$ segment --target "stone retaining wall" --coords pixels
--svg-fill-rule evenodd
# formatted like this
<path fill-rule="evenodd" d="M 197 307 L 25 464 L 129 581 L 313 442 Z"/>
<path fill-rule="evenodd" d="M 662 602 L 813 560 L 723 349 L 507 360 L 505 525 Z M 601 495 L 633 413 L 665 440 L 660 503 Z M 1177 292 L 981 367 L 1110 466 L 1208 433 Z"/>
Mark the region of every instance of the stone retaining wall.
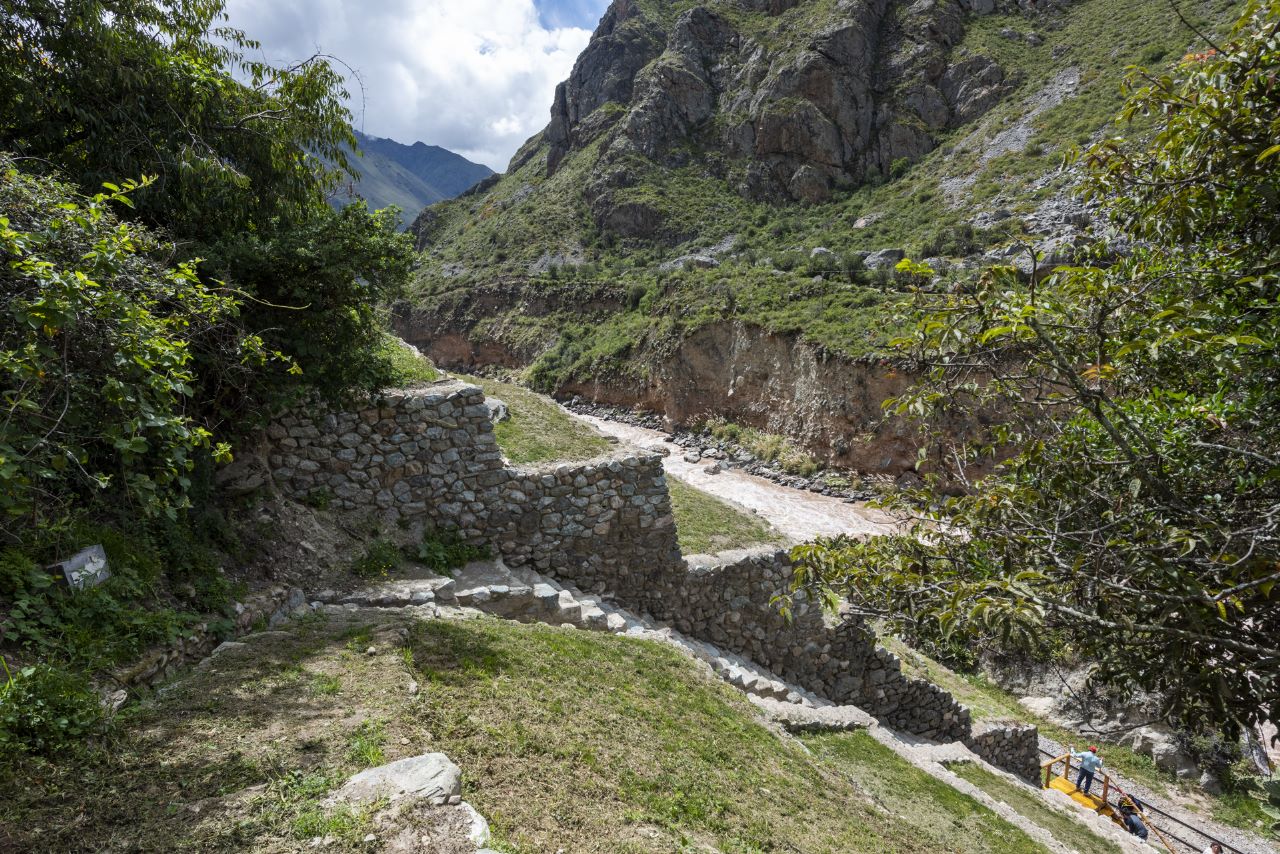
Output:
<path fill-rule="evenodd" d="M 970 731 L 970 713 L 944 691 L 930 683 L 904 677 L 898 657 L 877 645 L 875 636 L 859 618 L 828 621 L 817 604 L 798 600 L 788 621 L 771 600 L 788 589 L 793 573 L 786 551 L 764 550 L 689 558 L 689 569 L 649 594 L 646 604 L 656 617 L 671 620 L 678 630 L 754 660 L 782 677 L 836 703 L 857 705 L 892 727 L 927 738 L 948 741 L 964 739 Z"/>
<path fill-rule="evenodd" d="M 336 509 L 374 513 L 390 524 L 402 524 L 416 534 L 423 528 L 456 532 L 467 542 L 491 546 L 510 566 L 529 565 L 540 571 L 567 574 L 594 587 L 629 571 L 632 566 L 675 567 L 680 561 L 669 497 L 659 457 L 625 454 L 585 463 L 522 468 L 505 466 L 495 439 L 490 414 L 481 389 L 456 382 L 387 394 L 380 404 L 353 412 L 286 416 L 268 427 L 269 463 L 277 488 L 294 499 L 326 500 Z"/>
<path fill-rule="evenodd" d="M 786 588 L 792 574 L 785 552 L 767 551 L 685 561 L 681 558 L 661 459 L 656 455 L 622 454 L 585 463 L 523 468 L 504 465 L 481 389 L 453 382 L 390 393 L 378 405 L 351 412 L 286 416 L 268 427 L 270 473 L 280 491 L 296 499 L 325 499 L 340 510 L 372 513 L 417 533 L 419 528 L 451 529 L 470 542 L 487 544 L 510 566 L 527 565 L 588 592 L 609 596 L 628 608 L 671 623 L 683 633 L 751 659 L 832 702 L 858 705 L 896 728 L 930 738 L 955 741 L 970 735 L 969 712 L 934 685 L 903 677 L 897 657 L 876 646 L 874 635 L 856 619 L 828 625 L 818 607 L 799 603 L 791 623 L 784 619 L 771 599 Z"/>
<path fill-rule="evenodd" d="M 974 725 L 972 734 L 964 741 L 968 747 L 990 764 L 1010 772 L 1029 782 L 1038 784 L 1041 770 L 1037 727 L 1014 721 L 990 721 Z"/>

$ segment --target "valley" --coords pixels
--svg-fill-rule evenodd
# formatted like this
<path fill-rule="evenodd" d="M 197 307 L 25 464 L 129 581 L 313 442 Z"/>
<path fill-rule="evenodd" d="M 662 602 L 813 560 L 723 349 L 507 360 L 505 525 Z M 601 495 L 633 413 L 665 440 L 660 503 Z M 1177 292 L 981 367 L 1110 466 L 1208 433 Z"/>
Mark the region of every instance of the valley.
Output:
<path fill-rule="evenodd" d="M 0 8 L 0 683 L 0 851 L 425 852 L 472 854 L 863 852 L 1275 854 L 1280 823 L 1280 0 L 518 0 L 334 6 L 315 0 L 90 0 Z M 364 134 L 366 124 L 437 141 L 506 169 L 500 174 L 441 147 Z"/>

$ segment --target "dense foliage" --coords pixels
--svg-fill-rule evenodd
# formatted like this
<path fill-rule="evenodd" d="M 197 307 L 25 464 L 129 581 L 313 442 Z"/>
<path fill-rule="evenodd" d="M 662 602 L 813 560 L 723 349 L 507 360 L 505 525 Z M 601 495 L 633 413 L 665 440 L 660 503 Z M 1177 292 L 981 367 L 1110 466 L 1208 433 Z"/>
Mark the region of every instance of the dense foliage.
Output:
<path fill-rule="evenodd" d="M 360 203 L 335 212 L 325 201 L 346 165 L 344 152 L 353 141 L 341 78 L 322 56 L 280 68 L 246 58 L 258 45 L 224 25 L 223 0 L 15 0 L 0 7 L 0 472 L 0 661 L 40 661 L 46 668 L 17 667 L 0 692 L 0 743 L 6 750 L 52 750 L 93 728 L 81 678 L 170 640 L 198 618 L 216 627 L 234 589 L 217 555 L 240 548 L 210 488 L 213 468 L 269 412 L 311 393 L 336 398 L 384 386 L 396 377 L 381 313 L 409 276 L 412 245 L 395 231 L 395 211 L 371 213 Z M 41 567 L 91 542 L 106 545 L 112 577 L 98 588 L 72 592 Z"/>
<path fill-rule="evenodd" d="M 51 753 L 75 744 L 98 728 L 104 716 L 98 696 L 89 689 L 84 679 L 47 665 L 31 665 L 13 673 L 6 671 L 4 681 L 0 683 L 0 750 Z"/>
<path fill-rule="evenodd" d="M 966 643 L 985 637 L 1033 648 L 1047 633 L 1098 665 L 1097 679 L 1113 686 L 1158 691 L 1170 717 L 1194 728 L 1227 731 L 1280 714 L 1280 315 L 1280 1 L 1252 2 L 1224 46 L 1184 58 L 1173 76 L 1136 71 L 1124 118 L 1153 117 L 1157 130 L 1147 141 L 1108 140 L 1085 153 L 1086 193 L 1110 217 L 1087 261 L 1035 283 L 1006 268 L 990 269 L 972 292 L 918 298 L 927 317 L 901 345 L 928 378 L 895 403 L 898 411 L 924 416 L 958 406 L 993 409 L 1009 416 L 987 446 L 948 450 L 930 461 L 934 488 L 945 476 L 962 477 L 966 457 L 1017 447 L 998 475 L 973 485 L 965 497 L 945 498 L 930 487 L 893 502 L 917 518 L 910 536 L 827 542 L 798 550 L 797 586 L 849 597 L 862 611 L 883 617 L 917 637 Z"/>
<path fill-rule="evenodd" d="M 195 270 L 204 281 L 222 280 L 241 294 L 241 324 L 291 358 L 243 375 L 214 360 L 199 372 L 200 395 L 211 419 L 236 422 L 304 386 L 337 395 L 354 385 L 371 386 L 388 375 L 376 344 L 381 330 L 372 307 L 391 299 L 408 274 L 411 247 L 393 234 L 395 216 L 372 216 L 361 205 L 337 215 L 324 202 L 347 164 L 344 152 L 353 142 L 342 79 L 325 57 L 315 56 L 284 68 L 247 58 L 259 45 L 224 25 L 223 0 L 19 0 L 0 9 L 0 146 L 18 154 L 23 169 L 57 171 L 92 195 L 105 183 L 151 176 L 135 195 L 136 218 L 175 237 L 177 258 L 196 261 Z"/>
<path fill-rule="evenodd" d="M 0 312 L 0 385 L 5 389 L 3 430 L 0 439 L 0 532 L 15 524 L 56 519 L 97 492 L 108 490 L 141 513 L 170 512 L 186 504 L 185 494 L 198 455 L 228 453 L 194 417 L 194 347 L 220 347 L 217 360 L 231 365 L 260 364 L 267 359 L 258 339 L 237 332 L 238 301 L 203 285 L 189 265 L 165 268 L 147 258 L 158 244 L 146 229 L 117 221 L 108 203 L 129 201 L 121 190 L 84 200 L 64 185 L 20 173 L 6 157 L 0 159 L 0 290 L 6 297 Z"/>

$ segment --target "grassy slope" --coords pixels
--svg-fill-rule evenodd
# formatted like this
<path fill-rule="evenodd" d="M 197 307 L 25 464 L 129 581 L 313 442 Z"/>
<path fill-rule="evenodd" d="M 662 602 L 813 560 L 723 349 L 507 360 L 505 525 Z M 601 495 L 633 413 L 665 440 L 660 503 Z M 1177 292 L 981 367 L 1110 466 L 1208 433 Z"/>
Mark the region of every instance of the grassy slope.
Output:
<path fill-rule="evenodd" d="M 465 381 L 479 385 L 488 397 L 503 400 L 508 406 L 511 418 L 495 426 L 495 435 L 504 454 L 513 464 L 522 465 L 556 461 L 579 461 L 591 459 L 607 453 L 613 445 L 588 425 L 570 416 L 551 400 L 517 385 L 471 376 L 461 376 Z"/>
<path fill-rule="evenodd" d="M 900 657 L 906 675 L 927 680 L 941 687 L 970 709 L 975 721 L 1011 718 L 1035 723 L 1043 734 L 1060 743 L 1080 747 L 1087 743 L 1098 745 L 1108 767 L 1120 774 L 1168 797 L 1177 799 L 1183 806 L 1210 814 L 1215 821 L 1257 832 L 1256 821 L 1265 819 L 1255 799 L 1242 794 L 1208 796 L 1188 782 L 1180 782 L 1172 775 L 1157 768 L 1151 758 L 1135 752 L 1127 746 L 1101 739 L 1097 735 L 1074 732 L 1031 713 L 1011 694 L 998 687 L 982 676 L 956 673 L 893 638 L 882 636 L 881 643 Z"/>
<path fill-rule="evenodd" d="M 950 850 L 946 836 L 956 832 L 975 840 L 997 832 L 1001 819 L 985 809 L 975 812 L 973 799 L 946 786 L 921 770 L 903 762 L 887 748 L 864 732 L 828 734 L 806 737 L 803 742 L 822 760 L 830 764 L 853 785 L 875 794 L 877 802 L 892 815 L 893 819 L 919 839 L 933 839 L 939 851 Z M 1038 850 L 1039 846 L 1025 838 L 1007 840 L 1018 850 Z"/>
<path fill-rule="evenodd" d="M 223 657 L 216 668 L 192 674 L 161 696 L 129 711 L 108 746 L 50 762 L 30 760 L 0 776 L 9 841 L 20 850 L 296 851 L 306 849 L 313 837 L 332 833 L 339 841 L 327 850 L 366 850 L 358 840 L 375 829 L 360 813 L 326 811 L 320 801 L 342 779 L 366 766 L 434 750 L 444 751 L 465 770 L 465 796 L 491 820 L 500 851 L 678 851 L 710 846 L 722 851 L 1023 852 L 1041 850 L 1020 832 L 976 803 L 920 776 L 895 757 L 858 743 L 837 758 L 816 757 L 759 725 L 745 699 L 721 683 L 708 681 L 687 659 L 666 646 L 625 638 L 489 620 L 413 624 L 403 635 L 310 617 L 307 625 L 255 641 L 250 654 Z M 415 697 L 405 689 L 411 677 L 424 686 Z"/>
<path fill-rule="evenodd" d="M 672 477 L 667 477 L 681 550 L 686 554 L 714 554 L 726 550 L 747 548 L 772 543 L 781 543 L 782 537 L 760 518 L 738 509 L 730 504 Z"/>
<path fill-rule="evenodd" d="M 438 264 L 425 265 L 418 298 L 429 305 L 433 293 L 466 280 L 485 281 L 496 275 L 526 276 L 530 263 L 548 252 L 579 248 L 586 263 L 557 274 L 629 284 L 648 297 L 633 310 L 604 324 L 575 330 L 575 343 L 534 370 L 541 387 L 572 378 L 631 371 L 634 354 L 719 319 L 740 318 L 780 332 L 793 332 L 830 349 L 861 358 L 882 352 L 894 332 L 892 295 L 850 281 L 839 261 L 809 262 L 808 249 L 822 245 L 843 257 L 851 252 L 899 245 L 917 257 L 946 250 L 953 229 L 984 208 L 1006 208 L 1013 214 L 996 233 L 979 237 L 994 242 L 1020 234 L 1020 217 L 1059 189 L 1067 178 L 1056 174 L 1064 151 L 1090 140 L 1122 104 L 1120 83 L 1129 64 L 1142 63 L 1162 71 L 1194 41 L 1163 0 L 1089 0 L 1073 5 L 1055 24 L 1016 15 L 973 18 L 961 49 L 994 56 L 1021 85 L 978 124 L 944 135 L 937 150 L 895 180 L 861 188 L 824 205 L 778 207 L 745 201 L 733 191 L 732 182 L 709 176 L 696 165 L 668 171 L 649 164 L 636 167 L 640 180 L 624 194 L 660 208 L 678 244 L 623 243 L 597 231 L 580 196 L 599 153 L 597 144 L 571 155 L 554 177 L 546 179 L 540 157 L 503 179 L 489 195 L 442 205 L 433 258 L 463 265 L 463 277 L 440 278 Z M 1078 94 L 1035 118 L 1029 146 L 979 165 L 987 140 L 1025 115 L 1027 100 L 1068 67 L 1082 72 Z M 832 11 L 830 2 L 813 0 L 774 20 L 729 10 L 737 25 L 778 49 L 804 42 L 803 35 Z M 657 262 L 711 246 L 729 235 L 738 235 L 733 259 L 717 270 L 656 274 Z M 1242 4 L 1231 0 L 1182 3 L 1184 11 L 1197 22 L 1228 20 Z M 943 179 L 973 176 L 968 200 L 954 208 L 944 199 Z M 562 332 L 566 320 L 558 318 L 520 332 L 551 342 Z M 1038 30 L 1046 42 L 1037 48 L 999 35 L 1005 29 Z M 667 22 L 684 4 L 652 4 L 645 10 Z M 815 273 L 834 268 L 824 281 L 812 281 Z M 870 214 L 874 222 L 859 229 L 856 221 Z"/>
<path fill-rule="evenodd" d="M 977 765 L 970 763 L 958 763 L 950 766 L 952 771 L 994 798 L 1003 802 L 1051 833 L 1055 839 L 1074 848 L 1081 854 L 1120 854 L 1120 847 L 1085 830 L 1080 823 L 1047 805 L 1029 787 L 1006 780 Z"/>
<path fill-rule="evenodd" d="M 433 382 L 440 378 L 439 373 L 429 359 L 414 352 L 393 336 L 389 335 L 384 339 L 383 352 L 390 360 L 396 376 L 396 385 L 409 385 L 426 382 Z"/>
<path fill-rule="evenodd" d="M 556 461 L 575 461 L 592 459 L 608 452 L 613 446 L 589 426 L 567 414 L 550 399 L 513 384 L 467 376 L 462 379 L 480 385 L 488 396 L 500 399 L 507 403 L 511 413 L 511 419 L 497 425 L 495 431 L 500 447 L 509 460 L 516 464 L 532 464 Z M 683 482 L 669 478 L 673 509 L 682 550 L 688 554 L 703 554 L 778 542 L 780 537 L 765 522 Z"/>

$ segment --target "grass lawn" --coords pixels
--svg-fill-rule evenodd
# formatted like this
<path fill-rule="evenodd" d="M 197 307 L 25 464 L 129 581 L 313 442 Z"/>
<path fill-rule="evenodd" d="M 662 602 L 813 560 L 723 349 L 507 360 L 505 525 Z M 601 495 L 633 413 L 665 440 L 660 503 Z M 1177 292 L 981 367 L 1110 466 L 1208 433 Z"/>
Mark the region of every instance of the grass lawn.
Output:
<path fill-rule="evenodd" d="M 765 520 L 737 508 L 674 477 L 668 476 L 667 480 L 681 549 L 685 554 L 710 554 L 772 543 L 780 543 L 784 540 Z"/>
<path fill-rule="evenodd" d="M 1121 854 L 1121 847 L 1091 833 L 1080 823 L 1049 806 L 1029 787 L 1009 781 L 975 764 L 965 762 L 948 766 L 953 773 L 976 786 L 992 797 L 1003 802 L 1047 831 L 1057 840 L 1075 849 L 1081 854 Z"/>
<path fill-rule="evenodd" d="M 495 436 L 504 455 L 514 464 L 521 465 L 557 461 L 579 461 L 591 459 L 606 453 L 613 447 L 608 441 L 588 425 L 570 416 L 550 399 L 517 385 L 472 376 L 458 375 L 461 380 L 480 386 L 488 397 L 500 399 L 509 406 L 510 419 L 495 425 Z"/>
<path fill-rule="evenodd" d="M 317 835 L 335 838 L 326 851 L 377 851 L 364 837 L 390 834 L 363 811 L 325 807 L 323 798 L 350 775 L 365 767 L 431 751 L 446 752 L 464 771 L 464 796 L 491 820 L 495 849 L 508 852 L 667 852 L 705 850 L 732 852 L 1028 852 L 1042 850 L 1012 826 L 972 800 L 930 780 L 863 736 L 841 736 L 815 755 L 765 729 L 741 694 L 704 676 L 688 659 L 665 645 L 614 636 L 486 619 L 425 622 L 373 611 L 309 620 L 257 639 L 125 713 L 106 742 L 49 759 L 19 758 L 0 768 L 0 800 L 6 805 L 0 847 L 20 850 L 305 851 Z M 423 686 L 415 695 L 406 689 L 411 678 Z"/>

